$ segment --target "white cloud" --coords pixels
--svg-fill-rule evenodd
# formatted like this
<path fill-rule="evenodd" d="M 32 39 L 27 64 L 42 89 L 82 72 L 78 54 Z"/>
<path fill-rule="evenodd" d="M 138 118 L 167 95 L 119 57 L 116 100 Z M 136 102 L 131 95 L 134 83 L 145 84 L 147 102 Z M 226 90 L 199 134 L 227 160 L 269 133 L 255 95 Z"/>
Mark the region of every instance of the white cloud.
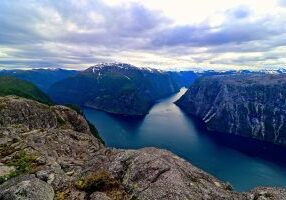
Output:
<path fill-rule="evenodd" d="M 184 66 L 203 66 L 208 65 L 212 67 L 254 66 L 279 65 L 286 61 L 284 58 L 286 42 L 285 28 L 286 18 L 286 4 L 284 0 L 221 0 L 217 1 L 209 0 L 110 0 L 106 1 L 100 0 L 63 0 L 59 1 L 31 0 L 20 0 L 16 2 L 8 0 L 1 0 L 0 5 L 0 65 L 11 66 L 58 66 L 78 68 L 101 62 L 118 61 L 153 67 L 164 68 Z"/>

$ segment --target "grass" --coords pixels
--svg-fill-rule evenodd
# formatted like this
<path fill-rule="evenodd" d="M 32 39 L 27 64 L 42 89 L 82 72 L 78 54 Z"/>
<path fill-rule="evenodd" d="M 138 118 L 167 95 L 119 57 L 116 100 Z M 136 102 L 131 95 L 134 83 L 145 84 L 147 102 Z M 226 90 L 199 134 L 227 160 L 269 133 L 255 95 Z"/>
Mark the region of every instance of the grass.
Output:
<path fill-rule="evenodd" d="M 97 191 L 106 193 L 111 199 L 115 200 L 119 200 L 124 199 L 125 195 L 126 197 L 126 193 L 125 191 L 118 181 L 112 177 L 109 173 L 103 170 L 100 170 L 95 172 L 91 172 L 86 175 L 81 177 L 76 181 L 75 186 L 78 190 L 82 190 L 88 193 L 92 193 Z"/>
<path fill-rule="evenodd" d="M 87 174 L 87 175 L 80 177 L 77 181 L 75 185 L 77 189 L 89 192 L 98 191 L 100 191 L 104 189 L 104 188 L 111 187 L 115 186 L 117 183 L 114 179 L 111 178 L 109 174 L 105 171 L 104 170 L 100 170 L 100 171 L 95 172 Z"/>
<path fill-rule="evenodd" d="M 20 151 L 9 161 L 6 164 L 9 166 L 14 166 L 15 168 L 15 170 L 4 176 L 1 176 L 0 179 L 0 184 L 12 178 L 22 174 L 29 173 L 35 171 L 38 164 L 36 162 L 36 156 L 27 154 L 25 151 Z"/>
<path fill-rule="evenodd" d="M 61 191 L 56 192 L 55 198 L 53 199 L 58 200 L 65 200 L 69 198 L 69 195 L 70 191 L 68 188 L 67 190 Z"/>

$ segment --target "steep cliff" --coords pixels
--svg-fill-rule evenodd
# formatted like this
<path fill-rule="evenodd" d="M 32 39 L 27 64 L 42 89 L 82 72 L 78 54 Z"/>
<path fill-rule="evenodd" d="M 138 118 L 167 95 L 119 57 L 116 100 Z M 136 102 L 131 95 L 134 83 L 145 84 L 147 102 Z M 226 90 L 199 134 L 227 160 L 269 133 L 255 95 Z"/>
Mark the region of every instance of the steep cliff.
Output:
<path fill-rule="evenodd" d="M 286 74 L 277 75 L 262 74 L 258 75 L 238 75 L 220 76 L 204 77 L 196 81 L 182 97 L 176 102 L 182 109 L 191 114 L 198 117 L 203 120 L 209 130 L 238 135 L 257 139 L 272 142 L 277 144 L 286 145 L 286 85 Z"/>
<path fill-rule="evenodd" d="M 127 115 L 143 115 L 147 114 L 150 107 L 155 100 L 171 94 L 179 90 L 179 87 L 167 73 L 159 70 L 146 68 L 138 68 L 129 64 L 119 63 L 109 63 L 105 64 L 102 64 L 91 67 L 75 76 L 69 78 L 55 83 L 49 90 L 49 95 L 57 102 L 63 104 L 69 103 L 87 106 L 106 111 L 111 113 Z"/>
<path fill-rule="evenodd" d="M 272 199 L 276 200 L 286 199 L 286 190 L 277 188 L 259 188 L 247 193 L 237 193 L 231 190 L 231 187 L 167 151 L 153 148 L 147 148 L 139 150 L 126 150 L 110 149 L 103 146 L 91 133 L 88 125 L 84 118 L 76 112 L 63 106 L 48 106 L 34 101 L 12 96 L 0 97 L 0 199 L 6 200 L 17 199 L 26 200 L 79 199 L 104 199 L 108 200 L 131 199 L 145 200 L 154 199 L 162 200 L 169 199 L 240 199 L 247 200 Z"/>

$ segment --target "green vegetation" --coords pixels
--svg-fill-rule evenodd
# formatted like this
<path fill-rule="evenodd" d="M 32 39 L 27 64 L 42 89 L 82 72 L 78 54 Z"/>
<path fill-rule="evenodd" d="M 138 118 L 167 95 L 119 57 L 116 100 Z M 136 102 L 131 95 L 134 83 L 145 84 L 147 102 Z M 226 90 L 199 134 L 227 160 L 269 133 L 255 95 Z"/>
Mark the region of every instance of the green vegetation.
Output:
<path fill-rule="evenodd" d="M 167 74 L 156 71 L 142 70 L 124 63 L 125 68 L 119 67 L 115 64 L 112 64 L 100 69 L 90 68 L 74 76 L 58 82 L 51 86 L 48 93 L 56 102 L 65 104 L 66 103 L 74 104 L 82 106 L 83 105 L 87 106 L 115 114 L 119 114 L 129 116 L 141 116 L 147 114 L 154 101 L 174 92 L 176 88 Z"/>
<path fill-rule="evenodd" d="M 10 179 L 19 175 L 16 171 L 12 171 L 14 172 L 10 172 L 9 174 L 2 176 L 0 176 L 0 184 L 1 184 Z"/>
<path fill-rule="evenodd" d="M 53 199 L 58 200 L 65 200 L 69 198 L 70 189 L 67 189 L 63 191 L 57 191 L 55 195 L 55 198 Z"/>
<path fill-rule="evenodd" d="M 48 96 L 34 85 L 32 83 L 12 77 L 0 77 L 0 96 L 14 95 L 38 101 L 45 104 L 52 105 L 52 102 Z"/>
<path fill-rule="evenodd" d="M 32 155 L 28 155 L 25 151 L 21 151 L 18 153 L 9 161 L 7 163 L 8 166 L 14 166 L 15 168 L 15 170 L 4 176 L 1 176 L 0 179 L 0 184 L 1 184 L 6 181 L 21 174 L 28 173 L 30 173 L 34 171 L 37 165 L 36 161 L 36 157 Z"/>
<path fill-rule="evenodd" d="M 97 191 L 103 192 L 107 194 L 111 199 L 116 200 L 124 199 L 124 197 L 126 193 L 122 187 L 121 187 L 119 182 L 112 177 L 111 177 L 109 173 L 103 170 L 100 170 L 96 172 L 89 173 L 86 175 L 81 177 L 76 181 L 75 186 L 77 189 L 85 191 L 89 193 L 91 193 Z"/>
<path fill-rule="evenodd" d="M 99 134 L 99 133 L 95 126 L 92 124 L 86 119 L 87 122 L 89 126 L 91 132 L 101 143 L 105 145 L 105 142 L 104 141 Z"/>

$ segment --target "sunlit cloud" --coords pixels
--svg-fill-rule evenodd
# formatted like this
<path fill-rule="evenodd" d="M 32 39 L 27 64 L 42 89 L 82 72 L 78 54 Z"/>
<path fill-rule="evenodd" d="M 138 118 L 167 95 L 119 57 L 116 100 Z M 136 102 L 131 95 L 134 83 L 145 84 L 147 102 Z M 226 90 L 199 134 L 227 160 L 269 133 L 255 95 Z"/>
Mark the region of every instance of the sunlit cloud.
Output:
<path fill-rule="evenodd" d="M 202 67 L 225 68 L 246 68 L 279 67 L 285 64 L 284 56 L 286 52 L 286 0 L 267 0 L 263 1 L 253 0 L 222 0 L 218 1 L 204 0 L 197 1 L 193 0 L 146 0 L 142 1 L 136 0 L 63 0 L 59 1 L 35 0 L 21 0 L 17 1 L 3 0 L 0 3 L 0 66 L 8 68 L 41 67 L 49 67 L 84 68 L 100 62 L 128 62 L 140 66 L 147 66 L 165 69 L 174 68 Z"/>

